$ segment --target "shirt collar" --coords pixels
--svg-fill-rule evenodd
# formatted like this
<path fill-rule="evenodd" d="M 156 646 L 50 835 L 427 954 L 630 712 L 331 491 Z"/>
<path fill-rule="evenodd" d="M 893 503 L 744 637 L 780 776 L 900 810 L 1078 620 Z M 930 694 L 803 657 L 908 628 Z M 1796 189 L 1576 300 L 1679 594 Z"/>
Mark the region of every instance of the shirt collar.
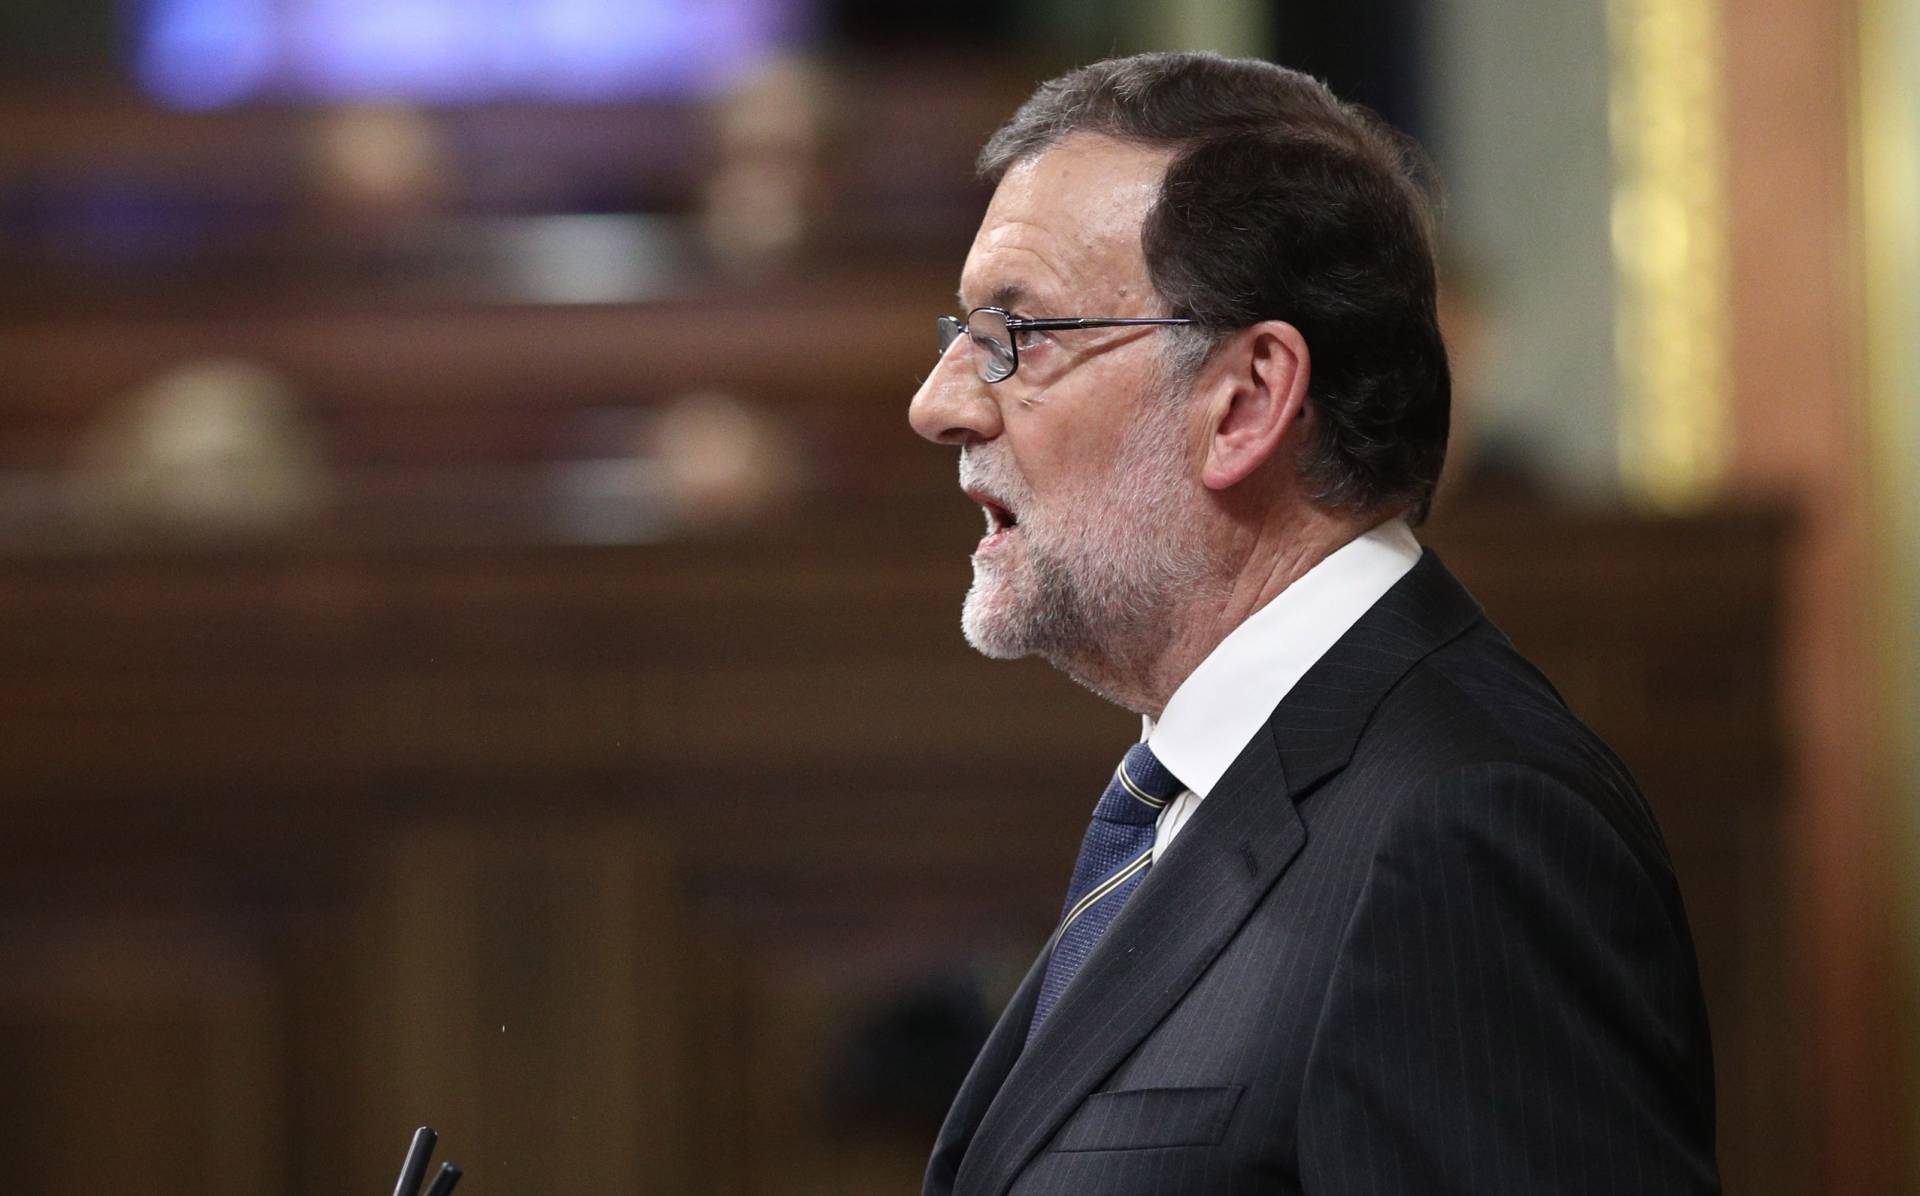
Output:
<path fill-rule="evenodd" d="M 1163 765 L 1199 796 L 1205 797 L 1291 689 L 1313 664 L 1418 561 L 1421 549 L 1404 519 L 1394 518 L 1368 531 L 1326 557 L 1228 634 L 1175 691 L 1158 720 L 1143 719 L 1143 737 Z"/>

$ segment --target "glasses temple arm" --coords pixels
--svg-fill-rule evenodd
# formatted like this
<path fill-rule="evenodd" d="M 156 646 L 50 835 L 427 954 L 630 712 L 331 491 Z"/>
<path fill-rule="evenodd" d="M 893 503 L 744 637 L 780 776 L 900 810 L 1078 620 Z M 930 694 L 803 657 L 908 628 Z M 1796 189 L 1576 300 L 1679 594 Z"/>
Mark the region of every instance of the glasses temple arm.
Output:
<path fill-rule="evenodd" d="M 1132 318 L 1107 317 L 1029 319 L 1010 317 L 1005 322 L 1010 331 L 1045 331 L 1124 326 L 1163 325 L 1181 325 L 1193 323 L 1190 318 L 1164 317 Z"/>

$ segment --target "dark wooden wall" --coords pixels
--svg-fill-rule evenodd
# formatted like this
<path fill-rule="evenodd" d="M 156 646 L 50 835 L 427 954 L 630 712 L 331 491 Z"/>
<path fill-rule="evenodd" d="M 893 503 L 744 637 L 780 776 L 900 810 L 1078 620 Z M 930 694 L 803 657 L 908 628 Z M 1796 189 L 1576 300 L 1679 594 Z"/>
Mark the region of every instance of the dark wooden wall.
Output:
<path fill-rule="evenodd" d="M 956 496 L 868 521 L 854 515 L 643 548 L 294 549 L 19 559 L 0 577 L 0 717 L 7 767 L 0 839 L 0 1057 L 8 1062 L 0 1160 L 13 1190 L 374 1191 L 417 1121 L 436 1123 L 478 1193 L 613 1190 L 728 1192 L 901 1190 L 932 1134 L 924 1110 L 890 1117 L 844 1095 L 841 1078 L 860 1023 L 943 981 L 996 1002 L 1044 934 L 1081 830 L 1086 791 L 1136 730 L 1133 721 L 1031 662 L 1000 666 L 972 656 L 955 627 L 973 516 Z M 1461 509 L 1433 531 L 1444 555 L 1640 774 L 1666 825 L 1699 939 L 1721 1064 L 1725 1166 L 1736 1191 L 1791 1191 L 1793 1048 L 1784 1007 L 1775 584 L 1784 526 L 1758 514 L 1671 521 Z"/>

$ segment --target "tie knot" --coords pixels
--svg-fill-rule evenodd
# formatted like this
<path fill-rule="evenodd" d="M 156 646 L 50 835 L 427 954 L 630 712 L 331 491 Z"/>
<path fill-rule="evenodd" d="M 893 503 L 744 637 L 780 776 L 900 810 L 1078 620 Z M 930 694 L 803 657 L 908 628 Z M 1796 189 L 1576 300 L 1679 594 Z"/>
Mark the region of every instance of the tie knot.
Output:
<path fill-rule="evenodd" d="M 1167 803 L 1183 789 L 1182 783 L 1162 765 L 1144 741 L 1130 749 L 1116 771 L 1094 812 L 1095 819 L 1132 825 L 1146 825 L 1155 822 Z"/>

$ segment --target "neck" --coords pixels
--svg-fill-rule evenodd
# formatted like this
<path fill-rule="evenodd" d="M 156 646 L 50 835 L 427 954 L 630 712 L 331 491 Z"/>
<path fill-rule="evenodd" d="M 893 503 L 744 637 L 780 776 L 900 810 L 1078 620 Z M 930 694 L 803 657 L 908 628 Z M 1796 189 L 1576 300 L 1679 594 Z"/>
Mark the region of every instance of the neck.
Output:
<path fill-rule="evenodd" d="M 1229 535 L 1215 574 L 1181 587 L 1154 618 L 1141 622 L 1140 633 L 1126 638 L 1132 642 L 1102 644 L 1100 651 L 1053 662 L 1072 678 L 1123 708 L 1158 720 L 1176 689 L 1234 629 L 1343 545 L 1392 516 L 1358 517 L 1305 504 L 1289 518 L 1275 519 L 1270 525 Z"/>

